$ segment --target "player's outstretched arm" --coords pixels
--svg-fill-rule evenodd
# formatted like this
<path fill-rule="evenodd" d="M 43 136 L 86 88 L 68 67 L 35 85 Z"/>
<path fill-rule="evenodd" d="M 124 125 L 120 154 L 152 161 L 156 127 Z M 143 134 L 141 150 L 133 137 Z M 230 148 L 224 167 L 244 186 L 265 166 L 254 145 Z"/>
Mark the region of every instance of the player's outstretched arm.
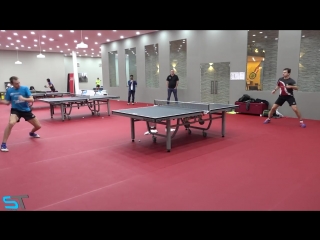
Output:
<path fill-rule="evenodd" d="M 31 96 L 28 98 L 22 97 L 20 94 L 19 99 L 19 100 L 29 102 L 34 102 L 34 100 L 33 96 Z"/>
<path fill-rule="evenodd" d="M 289 89 L 298 90 L 298 86 L 294 85 L 286 85 L 286 88 Z"/>
<path fill-rule="evenodd" d="M 272 94 L 273 94 L 281 87 L 277 86 L 276 87 L 272 92 Z"/>
<path fill-rule="evenodd" d="M 10 103 L 10 101 L 4 100 L 0 100 L 0 104 L 9 105 Z"/>

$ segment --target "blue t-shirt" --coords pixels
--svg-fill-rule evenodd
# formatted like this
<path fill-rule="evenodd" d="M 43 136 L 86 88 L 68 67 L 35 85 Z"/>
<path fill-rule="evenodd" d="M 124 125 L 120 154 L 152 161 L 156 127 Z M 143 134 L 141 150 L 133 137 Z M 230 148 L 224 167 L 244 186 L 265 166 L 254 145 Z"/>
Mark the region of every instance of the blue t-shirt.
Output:
<path fill-rule="evenodd" d="M 24 86 L 20 86 L 19 89 L 15 89 L 14 87 L 7 89 L 5 97 L 5 100 L 11 102 L 11 107 L 20 111 L 31 111 L 30 106 L 29 108 L 29 103 L 25 101 L 20 101 L 19 98 L 20 95 L 25 98 L 30 98 L 31 94 L 31 93 L 28 87 Z"/>

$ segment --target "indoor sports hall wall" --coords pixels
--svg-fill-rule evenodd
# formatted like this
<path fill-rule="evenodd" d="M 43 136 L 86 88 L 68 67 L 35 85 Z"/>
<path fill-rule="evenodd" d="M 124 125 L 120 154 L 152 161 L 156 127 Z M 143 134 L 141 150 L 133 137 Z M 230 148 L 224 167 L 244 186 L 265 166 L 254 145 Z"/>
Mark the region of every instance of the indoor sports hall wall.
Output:
<path fill-rule="evenodd" d="M 79 88 L 82 89 L 92 89 L 96 87 L 95 82 L 97 78 L 98 78 L 102 80 L 102 75 L 101 58 L 81 57 L 77 57 L 77 62 L 79 63 L 78 68 L 78 73 L 86 73 L 88 78 L 88 82 L 79 82 Z M 64 59 L 65 73 L 64 79 L 67 79 L 68 73 L 72 73 L 73 71 L 73 61 L 72 57 L 65 57 Z"/>
<path fill-rule="evenodd" d="M 23 63 L 20 65 L 16 65 L 14 61 L 17 61 L 17 51 L 0 51 L 0 92 L 5 90 L 3 82 L 9 81 L 9 78 L 14 75 L 20 77 L 22 85 L 33 86 L 38 90 L 48 90 L 44 88 L 47 78 L 50 78 L 58 91 L 67 91 L 67 74 L 73 72 L 72 57 L 66 57 L 62 54 L 58 53 L 45 53 L 46 59 L 38 59 L 36 56 L 38 52 L 28 52 L 18 51 L 18 59 Z M 79 63 L 78 72 L 86 72 L 88 75 L 88 83 L 80 83 L 80 88 L 91 89 L 95 86 L 95 81 L 98 76 L 102 80 L 101 58 L 90 58 L 78 57 L 77 62 Z"/>
<path fill-rule="evenodd" d="M 4 86 L 3 82 L 9 81 L 10 76 L 19 76 L 22 85 L 30 86 L 34 86 L 36 90 L 45 90 L 44 85 L 47 85 L 46 79 L 51 78 L 57 90 L 61 91 L 66 91 L 66 86 L 65 81 L 63 82 L 65 78 L 64 55 L 52 53 L 50 54 L 45 53 L 46 59 L 40 59 L 35 56 L 40 53 L 34 52 L 27 52 L 19 51 L 18 54 L 19 61 L 23 63 L 19 65 L 14 64 L 17 60 L 17 51 L 0 51 L 0 91 L 4 91 Z"/>
<path fill-rule="evenodd" d="M 180 78 L 181 75 L 181 87 L 178 91 L 179 100 L 184 101 L 201 101 L 201 72 L 200 65 L 208 63 L 225 63 L 230 62 L 230 71 L 243 71 L 246 67 L 246 51 L 247 37 L 246 31 L 201 31 L 181 30 L 179 31 L 161 31 L 128 39 L 101 45 L 102 59 L 102 66 L 104 85 L 109 87 L 109 92 L 118 95 L 124 100 L 127 98 L 126 57 L 125 49 L 132 48 L 136 48 L 136 59 L 138 88 L 136 94 L 136 101 L 141 102 L 153 102 L 154 99 L 166 99 L 167 95 L 166 79 L 174 65 L 173 60 L 176 57 L 179 63 L 184 62 L 178 58 L 184 58 L 180 55 L 173 57 L 170 50 L 170 42 L 179 40 L 186 39 L 187 55 L 185 66 L 177 64 L 177 73 Z M 118 59 L 119 86 L 110 86 L 109 61 L 108 53 L 112 51 L 117 51 Z M 152 56 L 152 61 L 145 61 L 149 56 Z M 229 94 L 229 89 L 225 89 L 226 94 Z M 152 70 L 152 74 L 148 73 Z"/>
<path fill-rule="evenodd" d="M 200 101 L 204 98 L 201 96 L 203 81 L 200 67 L 210 63 L 223 63 L 230 62 L 230 72 L 247 72 L 248 49 L 253 40 L 250 31 L 244 30 L 229 31 L 215 30 L 179 30 L 167 31 L 163 30 L 158 32 L 133 38 L 101 45 L 102 57 L 102 68 L 104 83 L 110 93 L 120 95 L 122 100 L 127 99 L 126 57 L 125 50 L 129 48 L 135 48 L 136 55 L 137 78 L 139 86 L 136 93 L 136 100 L 142 102 L 151 102 L 155 99 L 165 99 L 167 94 L 166 87 L 166 78 L 169 74 L 172 67 L 172 59 L 170 47 L 170 42 L 185 39 L 186 43 L 186 75 L 182 78 L 183 84 L 178 91 L 179 101 Z M 294 94 L 304 117 L 312 119 L 320 119 L 320 112 L 317 108 L 320 104 L 320 95 L 319 90 L 320 86 L 319 75 L 320 71 L 317 65 L 320 59 L 320 34 L 316 35 L 317 31 L 285 30 L 276 31 L 268 33 L 270 37 L 261 45 L 265 51 L 265 59 L 261 61 L 260 86 L 248 89 L 247 80 L 229 81 L 228 89 L 221 90 L 224 95 L 230 95 L 226 98 L 232 104 L 244 94 L 248 94 L 254 98 L 259 98 L 267 100 L 272 104 L 277 96 L 270 93 L 275 86 L 276 80 L 281 77 L 283 68 L 288 67 L 292 69 L 291 77 L 296 80 L 301 89 Z M 108 54 L 111 50 L 118 53 L 118 85 L 110 85 L 109 62 Z M 290 118 L 296 116 L 286 104 L 278 110 Z M 152 64 L 147 59 L 146 46 L 153 46 L 152 56 L 156 61 Z M 150 68 L 153 73 L 146 78 Z M 154 55 L 157 48 L 157 56 Z"/>

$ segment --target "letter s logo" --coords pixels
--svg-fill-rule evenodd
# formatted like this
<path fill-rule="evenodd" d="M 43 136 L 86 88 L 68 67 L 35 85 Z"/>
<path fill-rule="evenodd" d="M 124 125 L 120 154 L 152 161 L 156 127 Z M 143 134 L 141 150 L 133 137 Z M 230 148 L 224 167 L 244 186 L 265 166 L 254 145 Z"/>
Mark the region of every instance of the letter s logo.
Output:
<path fill-rule="evenodd" d="M 18 203 L 16 202 L 18 201 L 13 200 L 9 200 L 11 199 L 10 196 L 3 196 L 3 202 L 6 204 L 14 204 L 12 205 L 8 205 L 4 207 L 7 209 L 18 209 L 19 207 Z"/>

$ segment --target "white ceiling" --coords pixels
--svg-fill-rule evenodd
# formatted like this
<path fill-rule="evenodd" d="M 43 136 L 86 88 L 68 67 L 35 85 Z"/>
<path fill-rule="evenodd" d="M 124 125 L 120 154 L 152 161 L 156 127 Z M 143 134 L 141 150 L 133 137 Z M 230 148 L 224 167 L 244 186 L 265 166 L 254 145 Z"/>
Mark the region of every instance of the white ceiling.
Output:
<path fill-rule="evenodd" d="M 111 42 L 138 36 L 139 35 L 147 34 L 159 30 L 81 30 L 10 30 L 0 30 L 0 50 L 28 51 L 39 52 L 40 54 L 39 38 L 40 36 L 41 47 L 41 51 L 44 56 L 46 52 L 54 52 L 63 54 L 70 57 L 72 51 L 77 51 L 77 56 L 90 57 L 101 57 L 100 45 L 107 42 Z M 77 44 L 83 41 L 89 47 L 85 49 L 78 49 Z M 80 37 L 82 32 L 82 38 Z"/>

